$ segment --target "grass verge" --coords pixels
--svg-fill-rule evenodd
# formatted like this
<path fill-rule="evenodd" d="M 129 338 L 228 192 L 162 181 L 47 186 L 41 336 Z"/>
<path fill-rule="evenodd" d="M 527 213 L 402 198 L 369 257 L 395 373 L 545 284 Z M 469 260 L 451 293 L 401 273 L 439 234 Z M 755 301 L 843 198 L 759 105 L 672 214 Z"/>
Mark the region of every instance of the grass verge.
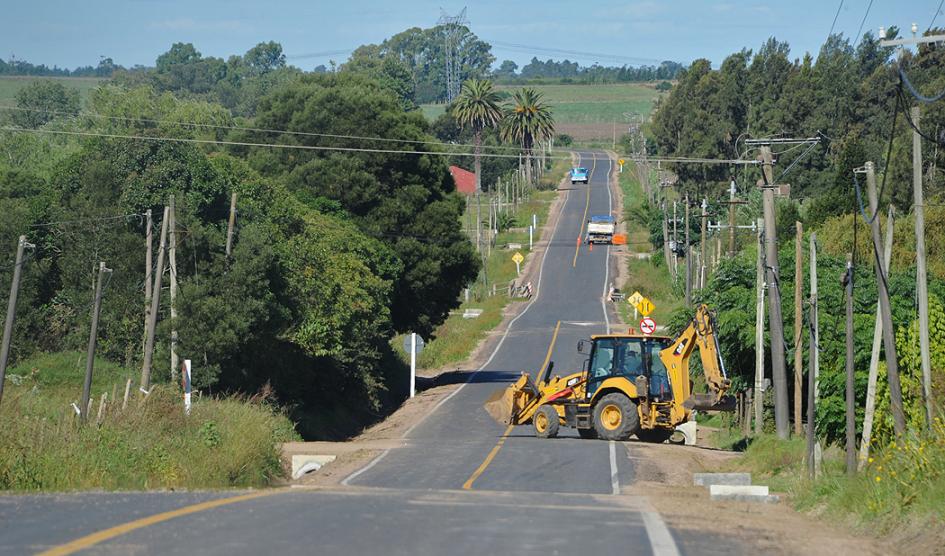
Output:
<path fill-rule="evenodd" d="M 70 404 L 80 398 L 84 363 L 78 373 L 74 361 L 85 358 L 78 351 L 44 355 L 27 360 L 10 370 L 0 412 L 0 490 L 37 491 L 260 487 L 269 485 L 284 477 L 279 448 L 280 443 L 298 438 L 289 419 L 261 400 L 204 398 L 195 400 L 190 416 L 184 414 L 181 397 L 174 387 L 156 386 L 146 399 L 134 391 L 125 410 L 121 408 L 125 381 L 130 371 L 103 361 L 97 361 L 89 423 L 81 424 Z M 101 394 L 108 394 L 99 418 Z"/>
<path fill-rule="evenodd" d="M 670 272 L 657 249 L 650 241 L 649 224 L 650 208 L 632 161 L 624 165 L 624 171 L 617 174 L 623 197 L 623 215 L 626 225 L 628 240 L 627 250 L 632 254 L 629 258 L 627 280 L 623 288 L 628 296 L 637 291 L 652 301 L 656 308 L 650 316 L 658 323 L 668 323 L 670 315 L 684 304 L 684 300 L 676 293 Z M 627 303 L 619 303 L 616 308 L 625 323 L 636 324 L 633 307 Z M 635 258 L 635 253 L 650 253 L 655 255 L 648 259 Z M 658 181 L 651 176 L 651 184 Z"/>
<path fill-rule="evenodd" d="M 468 302 L 463 302 L 437 330 L 434 339 L 428 343 L 418 357 L 418 369 L 435 369 L 467 360 L 480 342 L 502 322 L 503 312 L 509 303 L 523 303 L 525 299 L 513 300 L 507 296 L 508 284 L 516 278 L 516 267 L 511 257 L 517 250 L 527 257 L 530 253 L 527 227 L 534 213 L 537 219 L 538 227 L 532 239 L 535 245 L 540 240 L 542 227 L 547 222 L 550 208 L 558 193 L 553 189 L 570 168 L 568 160 L 556 160 L 552 168 L 542 176 L 541 187 L 550 188 L 532 192 L 530 198 L 520 206 L 516 214 L 516 222 L 510 230 L 498 234 L 490 255 L 486 260 L 486 269 L 490 285 L 487 291 L 491 293 L 491 284 L 495 284 L 497 296 L 487 295 L 480 281 L 471 286 L 471 296 Z M 467 309 L 482 309 L 481 316 L 464 320 L 463 314 Z M 402 336 L 394 340 L 396 348 L 402 353 Z M 506 247 L 510 244 L 520 243 L 522 248 L 511 250 Z M 469 210 L 475 214 L 475 205 L 471 202 Z"/>
<path fill-rule="evenodd" d="M 772 435 L 763 435 L 748 442 L 743 455 L 729 464 L 725 471 L 751 471 L 755 483 L 769 485 L 773 490 L 787 493 L 797 509 L 825 516 L 877 536 L 896 535 L 906 529 L 917 536 L 936 535 L 945 538 L 942 525 L 945 520 L 945 423 L 938 417 L 931 431 L 920 434 L 910 434 L 907 438 L 877 446 L 865 469 L 853 476 L 846 476 L 843 452 L 835 446 L 824 450 L 821 475 L 814 481 L 807 479 L 805 461 L 806 444 L 802 437 L 783 441 Z"/>

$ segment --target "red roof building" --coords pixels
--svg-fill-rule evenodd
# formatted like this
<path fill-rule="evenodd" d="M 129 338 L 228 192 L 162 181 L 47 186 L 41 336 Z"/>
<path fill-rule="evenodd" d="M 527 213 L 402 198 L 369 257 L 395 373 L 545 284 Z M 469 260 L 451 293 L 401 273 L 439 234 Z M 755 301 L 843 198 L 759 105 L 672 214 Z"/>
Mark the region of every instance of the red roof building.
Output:
<path fill-rule="evenodd" d="M 476 191 L 476 178 L 474 173 L 457 166 L 450 166 L 449 170 L 453 178 L 456 190 L 458 192 L 465 195 L 473 195 Z"/>

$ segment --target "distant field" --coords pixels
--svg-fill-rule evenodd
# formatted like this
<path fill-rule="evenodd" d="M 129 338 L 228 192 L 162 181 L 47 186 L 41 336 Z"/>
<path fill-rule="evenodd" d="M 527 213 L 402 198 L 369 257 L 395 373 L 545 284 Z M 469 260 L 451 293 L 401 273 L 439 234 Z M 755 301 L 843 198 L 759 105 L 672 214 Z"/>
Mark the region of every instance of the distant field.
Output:
<path fill-rule="evenodd" d="M 91 90 L 97 87 L 103 80 L 102 78 L 90 77 L 52 77 L 30 76 L 0 76 L 0 104 L 5 105 L 10 105 L 14 103 L 16 93 L 32 81 L 43 79 L 57 81 L 68 87 L 71 87 L 79 90 L 80 96 L 83 101 L 87 98 Z"/>
<path fill-rule="evenodd" d="M 652 111 L 654 103 L 662 95 L 649 83 L 622 83 L 620 84 L 598 84 L 592 85 L 570 84 L 538 85 L 530 86 L 542 92 L 546 102 L 552 106 L 556 122 L 561 132 L 568 133 L 580 140 L 611 138 L 615 121 L 618 134 L 625 132 L 627 120 L 624 114 L 631 113 L 649 115 Z M 427 104 L 420 107 L 427 119 L 434 119 L 444 111 L 445 104 Z M 517 86 L 500 86 L 498 90 L 509 91 L 518 88 Z"/>

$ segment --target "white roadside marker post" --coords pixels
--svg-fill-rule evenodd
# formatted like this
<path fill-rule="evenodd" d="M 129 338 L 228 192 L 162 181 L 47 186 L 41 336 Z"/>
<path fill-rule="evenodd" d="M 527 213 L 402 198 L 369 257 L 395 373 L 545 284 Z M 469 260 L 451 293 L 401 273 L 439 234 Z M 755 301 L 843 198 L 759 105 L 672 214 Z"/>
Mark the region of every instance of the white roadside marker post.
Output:
<path fill-rule="evenodd" d="M 411 333 L 410 365 L 410 396 L 412 399 L 415 395 L 416 373 L 416 359 L 417 337 L 416 333 Z"/>
<path fill-rule="evenodd" d="M 191 360 L 185 359 L 181 370 L 184 389 L 184 404 L 185 414 L 189 416 L 192 403 L 191 363 Z"/>

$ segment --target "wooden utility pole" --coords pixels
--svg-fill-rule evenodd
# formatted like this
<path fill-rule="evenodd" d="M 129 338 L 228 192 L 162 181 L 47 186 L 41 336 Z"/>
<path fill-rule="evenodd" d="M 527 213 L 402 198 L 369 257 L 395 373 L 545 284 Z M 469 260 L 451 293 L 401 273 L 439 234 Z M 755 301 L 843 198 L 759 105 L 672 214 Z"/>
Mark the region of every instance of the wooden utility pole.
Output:
<path fill-rule="evenodd" d="M 152 227 L 153 229 L 152 210 L 148 209 L 146 212 L 146 238 L 145 242 L 146 252 L 145 285 L 145 306 L 144 333 L 142 339 L 142 349 L 144 349 L 144 345 L 146 341 L 152 292 L 152 277 L 153 255 L 152 251 L 153 239 Z"/>
<path fill-rule="evenodd" d="M 765 311 L 764 307 L 765 293 L 765 286 L 763 256 L 763 235 L 762 220 L 758 218 L 757 235 L 756 291 L 755 349 L 756 353 L 755 361 L 754 402 L 755 434 L 760 435 L 763 430 L 764 377 L 764 321 Z"/>
<path fill-rule="evenodd" d="M 237 198 L 238 194 L 234 192 L 231 196 L 231 200 L 229 212 L 226 241 L 226 257 L 230 257 L 232 252 L 233 236 L 236 219 L 236 212 Z"/>
<path fill-rule="evenodd" d="M 144 357 L 139 387 L 144 391 L 148 391 L 150 387 L 150 379 L 157 315 L 159 309 L 162 278 L 164 269 L 164 262 L 170 211 L 169 207 L 165 207 L 161 233 L 155 274 L 151 308 L 150 308 Z"/>
<path fill-rule="evenodd" d="M 692 250 L 690 246 L 690 205 L 688 192 L 685 197 L 685 220 L 684 225 L 686 265 L 685 300 L 687 307 L 691 307 L 692 301 L 692 275 L 691 268 Z"/>
<path fill-rule="evenodd" d="M 779 284 L 779 270 L 774 191 L 775 186 L 773 172 L 773 155 L 769 145 L 762 145 L 761 149 L 764 179 L 763 196 L 768 294 L 770 339 L 771 344 L 772 378 L 775 394 L 775 417 L 777 436 L 782 439 L 787 439 L 790 432 L 784 346 L 783 323 L 781 311 L 781 296 Z"/>
<path fill-rule="evenodd" d="M 874 419 L 876 387 L 878 376 L 878 366 L 883 333 L 883 324 L 880 304 L 877 300 L 873 339 L 869 371 L 868 385 L 866 397 L 862 435 L 858 457 L 858 469 L 862 470 L 869 456 L 872 428 Z M 888 211 L 883 259 L 887 276 L 890 268 L 894 228 L 894 208 L 890 204 Z"/>
<path fill-rule="evenodd" d="M 930 355 L 929 322 L 926 256 L 924 225 L 924 197 L 922 179 L 922 139 L 918 129 L 920 125 L 920 110 L 918 106 L 912 108 L 911 117 L 916 129 L 913 129 L 913 175 L 915 230 L 916 239 L 917 285 L 916 293 L 918 298 L 920 354 L 922 373 L 922 389 L 924 401 L 927 426 L 931 426 L 932 418 L 931 370 Z M 897 434 L 902 434 L 903 430 L 897 428 Z"/>
<path fill-rule="evenodd" d="M 672 260 L 671 261 L 672 254 L 670 248 L 670 242 L 668 234 L 668 222 L 666 201 L 664 200 L 662 204 L 662 216 L 663 248 L 665 261 L 668 269 L 673 269 Z"/>
<path fill-rule="evenodd" d="M 802 425 L 803 419 L 802 412 L 803 380 L 803 355 L 802 328 L 803 324 L 802 305 L 803 275 L 802 245 L 803 241 L 803 227 L 801 222 L 796 221 L 795 262 L 795 283 L 794 300 L 795 304 L 794 327 L 794 434 L 799 437 L 802 433 Z"/>
<path fill-rule="evenodd" d="M 814 374 L 814 406 L 819 402 L 819 355 L 820 351 L 819 336 L 819 306 L 818 291 L 817 258 L 816 233 L 812 233 L 809 241 L 810 261 L 810 293 L 812 337 L 811 344 L 811 362 L 809 372 Z"/>
<path fill-rule="evenodd" d="M 870 226 L 880 310 L 883 328 L 883 340 L 887 366 L 888 381 L 890 396 L 890 408 L 893 418 L 896 435 L 901 435 L 905 433 L 906 427 L 898 366 L 897 351 L 892 321 L 887 279 L 888 273 L 880 257 L 881 249 L 881 241 L 880 222 L 878 216 L 878 202 L 874 166 L 872 162 L 866 162 L 865 167 L 867 178 L 867 190 L 872 221 Z"/>
<path fill-rule="evenodd" d="M 87 360 L 85 378 L 83 388 L 82 400 L 80 406 L 80 417 L 83 422 L 88 420 L 88 412 L 90 405 L 91 388 L 93 375 L 94 359 L 97 341 L 97 330 L 100 312 L 104 277 L 106 273 L 110 273 L 112 271 L 106 268 L 105 262 L 99 262 L 98 275 L 95 290 L 95 294 L 91 318 L 90 335 L 87 354 Z"/>
<path fill-rule="evenodd" d="M 178 363 L 177 344 L 178 338 L 176 317 L 177 319 L 176 305 L 176 301 L 178 289 L 176 257 L 177 236 L 176 235 L 176 213 L 175 198 L 172 193 L 169 200 L 170 207 L 169 230 L 169 245 L 170 289 L 170 320 L 171 324 L 170 341 L 170 374 L 172 383 L 177 385 L 178 371 Z"/>
<path fill-rule="evenodd" d="M 678 256 L 677 254 L 679 250 L 677 228 L 677 207 L 678 203 L 675 199 L 673 202 L 673 231 L 672 235 L 673 249 L 673 269 L 674 281 L 678 279 Z"/>
<path fill-rule="evenodd" d="M 0 347 L 0 402 L 2 398 L 6 370 L 9 358 L 10 347 L 15 317 L 15 312 L 22 273 L 23 259 L 24 251 L 27 246 L 32 247 L 32 244 L 27 243 L 25 234 L 18 237 L 18 241 L 8 306 L 7 316 L 5 321 L 2 342 L 2 347 Z"/>
<path fill-rule="evenodd" d="M 854 374 L 854 346 L 853 313 L 853 284 L 854 280 L 853 271 L 852 254 L 847 254 L 846 271 L 842 277 L 842 284 L 845 289 L 846 327 L 846 362 L 845 366 L 846 374 L 845 400 L 846 404 L 846 466 L 847 474 L 851 476 L 855 474 L 856 470 L 855 441 L 855 405 Z"/>
<path fill-rule="evenodd" d="M 704 197 L 701 204 L 701 217 L 700 254 L 699 277 L 699 286 L 700 290 L 704 288 L 705 284 L 706 262 L 707 261 L 706 257 L 707 253 L 706 249 L 707 231 L 707 220 L 708 216 L 707 209 L 707 201 Z"/>
<path fill-rule="evenodd" d="M 809 358 L 807 388 L 807 420 L 806 441 L 807 455 L 806 460 L 809 479 L 813 480 L 816 476 L 816 469 L 814 456 L 816 428 L 816 382 L 817 374 L 816 370 L 819 350 L 817 322 L 817 296 L 816 273 L 816 233 L 812 232 L 810 236 L 810 309 Z"/>
<path fill-rule="evenodd" d="M 735 200 L 736 186 L 734 179 L 731 180 L 729 193 L 730 193 L 728 212 L 729 238 L 729 242 L 728 251 L 730 256 L 735 256 Z"/>

